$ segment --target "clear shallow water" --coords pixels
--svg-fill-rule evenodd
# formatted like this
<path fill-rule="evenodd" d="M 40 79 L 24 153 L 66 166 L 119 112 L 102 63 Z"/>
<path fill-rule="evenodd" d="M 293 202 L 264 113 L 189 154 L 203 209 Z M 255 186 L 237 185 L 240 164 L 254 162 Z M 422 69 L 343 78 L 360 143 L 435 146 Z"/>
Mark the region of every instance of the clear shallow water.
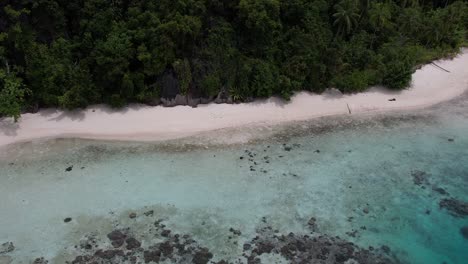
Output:
<path fill-rule="evenodd" d="M 327 118 L 269 128 L 268 136 L 251 140 L 245 144 L 215 145 L 203 137 L 159 144 L 113 143 L 77 140 L 61 140 L 23 144 L 3 150 L 0 163 L 0 243 L 11 241 L 15 246 L 15 251 L 0 255 L 0 263 L 30 263 L 34 258 L 43 256 L 52 263 L 64 263 L 88 251 L 77 246 L 88 236 L 93 235 L 99 248 L 109 247 L 108 232 L 125 227 L 146 247 L 163 238 L 152 234 L 155 220 L 160 219 L 172 233 L 188 234 L 214 254 L 212 261 L 247 262 L 242 256 L 244 243 L 250 242 L 259 232 L 259 227 L 269 225 L 279 234 L 302 234 L 338 236 L 363 248 L 387 246 L 391 249 L 389 255 L 405 263 L 466 263 L 468 256 L 468 240 L 461 235 L 460 228 L 468 224 L 468 218 L 456 217 L 439 207 L 440 199 L 451 197 L 468 202 L 468 102 L 464 98 L 412 114 L 398 113 L 368 116 Z M 259 259 L 264 263 L 289 263 L 281 254 L 262 254 Z M 222 131 L 206 136 L 235 137 L 229 133 L 255 135 L 255 127 L 241 131 Z M 420 185 L 415 184 L 413 175 L 418 171 L 424 172 L 426 181 Z M 312 216 L 317 221 L 313 231 L 308 223 Z M 432 190 L 438 187 L 449 193 L 444 195 Z M 230 227 L 242 232 L 234 235 Z M 63 223 L 66 217 L 73 218 L 69 223 Z M 129 213 L 136 213 L 136 218 L 130 218 Z M 64 169 L 72 165 L 73 169 L 68 172 Z M 151 210 L 153 215 L 144 215 Z"/>

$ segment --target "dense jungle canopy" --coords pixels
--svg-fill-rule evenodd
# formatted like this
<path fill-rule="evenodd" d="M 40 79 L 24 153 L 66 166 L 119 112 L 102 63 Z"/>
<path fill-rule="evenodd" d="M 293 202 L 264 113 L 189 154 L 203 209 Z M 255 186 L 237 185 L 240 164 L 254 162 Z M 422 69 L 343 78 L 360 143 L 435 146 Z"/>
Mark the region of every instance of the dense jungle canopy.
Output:
<path fill-rule="evenodd" d="M 418 65 L 453 53 L 466 44 L 468 24 L 468 2 L 445 0 L 388 0 L 376 1 L 354 0 L 327 1 L 323 0 L 3 0 L 0 4 L 0 115 L 18 117 L 23 111 L 35 111 L 42 107 L 78 108 L 97 103 L 105 103 L 118 107 L 134 102 L 154 104 L 161 98 L 173 98 L 177 95 L 210 100 L 222 93 L 237 101 L 243 101 L 276 95 L 288 98 L 294 91 L 307 90 L 319 93 L 327 87 L 336 87 L 344 92 L 360 92 L 372 85 L 383 85 L 393 89 L 402 89 L 410 83 L 412 73 Z"/>

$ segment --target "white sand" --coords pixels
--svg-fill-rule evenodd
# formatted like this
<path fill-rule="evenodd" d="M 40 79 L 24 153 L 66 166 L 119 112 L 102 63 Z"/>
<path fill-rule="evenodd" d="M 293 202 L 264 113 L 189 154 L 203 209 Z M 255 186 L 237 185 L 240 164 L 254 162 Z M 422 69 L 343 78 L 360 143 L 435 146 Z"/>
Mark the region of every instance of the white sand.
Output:
<path fill-rule="evenodd" d="M 103 106 L 94 106 L 81 111 L 69 112 L 47 109 L 34 114 L 24 114 L 18 123 L 9 118 L 0 119 L 0 147 L 8 144 L 42 138 L 73 137 L 95 139 L 128 140 L 142 141 L 147 140 L 161 140 L 177 138 L 198 134 L 202 132 L 225 128 L 249 125 L 272 124 L 288 121 L 304 120 L 327 115 L 348 114 L 348 104 L 353 114 L 365 112 L 402 109 L 410 109 L 419 108 L 435 104 L 458 96 L 468 89 L 468 50 L 464 49 L 462 53 L 453 60 L 443 60 L 435 63 L 450 71 L 449 73 L 429 64 L 416 71 L 413 75 L 413 83 L 409 89 L 397 92 L 375 87 L 364 93 L 349 95 L 344 95 L 334 92 L 329 92 L 319 95 L 303 92 L 294 95 L 291 101 L 286 103 L 274 98 L 264 101 L 234 105 L 220 104 L 200 105 L 197 109 L 186 106 L 178 106 L 173 108 L 140 106 L 131 106 L 119 111 L 115 111 Z M 387 101 L 394 97 L 396 101 Z"/>

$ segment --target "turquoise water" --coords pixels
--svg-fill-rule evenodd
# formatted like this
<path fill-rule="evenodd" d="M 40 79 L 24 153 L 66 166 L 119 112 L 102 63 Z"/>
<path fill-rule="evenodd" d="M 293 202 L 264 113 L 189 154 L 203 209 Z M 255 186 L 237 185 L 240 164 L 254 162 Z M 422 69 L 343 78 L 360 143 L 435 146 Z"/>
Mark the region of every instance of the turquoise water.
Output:
<path fill-rule="evenodd" d="M 165 238 L 154 234 L 154 221 L 160 219 L 172 233 L 187 234 L 212 253 L 212 261 L 225 260 L 230 263 L 248 263 L 247 258 L 243 257 L 243 244 L 249 242 L 260 233 L 259 228 L 268 225 L 278 234 L 294 233 L 336 237 L 355 243 L 360 249 L 375 248 L 372 252 L 382 253 L 381 246 L 386 245 L 391 251 L 385 255 L 404 263 L 468 263 L 468 240 L 461 235 L 460 228 L 468 224 L 468 218 L 455 216 L 439 206 L 440 200 L 449 197 L 468 202 L 468 101 L 466 97 L 435 107 L 414 112 L 326 118 L 268 128 L 222 131 L 195 138 L 163 143 L 119 143 L 65 139 L 16 145 L 3 150 L 0 160 L 0 244 L 9 241 L 14 242 L 15 250 L 0 255 L 0 263 L 29 263 L 37 257 L 43 257 L 51 263 L 64 263 L 89 252 L 78 245 L 92 235 L 98 248 L 111 248 L 105 235 L 114 229 L 127 228 L 147 248 Z M 259 256 L 260 263 L 288 263 L 295 262 L 274 251 Z M 217 135 L 221 137 L 241 137 L 246 135 L 250 142 L 239 144 L 213 144 L 209 139 Z M 420 171 L 425 178 L 421 184 L 415 184 L 414 175 Z M 186 259 L 167 259 L 165 263 L 191 263 Z M 314 229 L 308 222 L 312 217 L 316 219 Z M 437 192 L 434 188 L 443 188 L 448 194 Z M 242 232 L 234 235 L 230 227 Z M 66 217 L 72 218 L 70 222 L 63 222 Z M 73 165 L 71 172 L 65 170 Z"/>

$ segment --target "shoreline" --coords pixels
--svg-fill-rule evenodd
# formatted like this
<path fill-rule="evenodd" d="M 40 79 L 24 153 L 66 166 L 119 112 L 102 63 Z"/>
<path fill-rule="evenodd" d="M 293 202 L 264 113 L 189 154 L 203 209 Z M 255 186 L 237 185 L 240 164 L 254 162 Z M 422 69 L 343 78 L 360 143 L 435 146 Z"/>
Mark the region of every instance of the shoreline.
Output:
<path fill-rule="evenodd" d="M 292 97 L 290 102 L 275 98 L 240 104 L 215 104 L 199 105 L 196 109 L 189 106 L 178 106 L 174 107 L 131 105 L 117 111 L 103 105 L 91 106 L 84 110 L 72 111 L 65 111 L 54 109 L 45 109 L 33 114 L 24 114 L 16 124 L 11 118 L 0 118 L 0 147 L 16 143 L 40 139 L 63 138 L 75 138 L 109 140 L 142 141 L 160 141 L 181 138 L 221 129 L 264 124 L 272 125 L 292 121 L 300 121 L 327 116 L 355 114 L 396 110 L 407 110 L 423 108 L 455 98 L 468 90 L 468 49 L 464 49 L 455 58 L 436 61 L 438 65 L 451 72 L 446 72 L 431 64 L 424 65 L 413 74 L 412 85 L 406 90 L 394 91 L 379 87 L 374 87 L 363 93 L 344 95 L 332 88 L 320 95 L 300 91 Z"/>

